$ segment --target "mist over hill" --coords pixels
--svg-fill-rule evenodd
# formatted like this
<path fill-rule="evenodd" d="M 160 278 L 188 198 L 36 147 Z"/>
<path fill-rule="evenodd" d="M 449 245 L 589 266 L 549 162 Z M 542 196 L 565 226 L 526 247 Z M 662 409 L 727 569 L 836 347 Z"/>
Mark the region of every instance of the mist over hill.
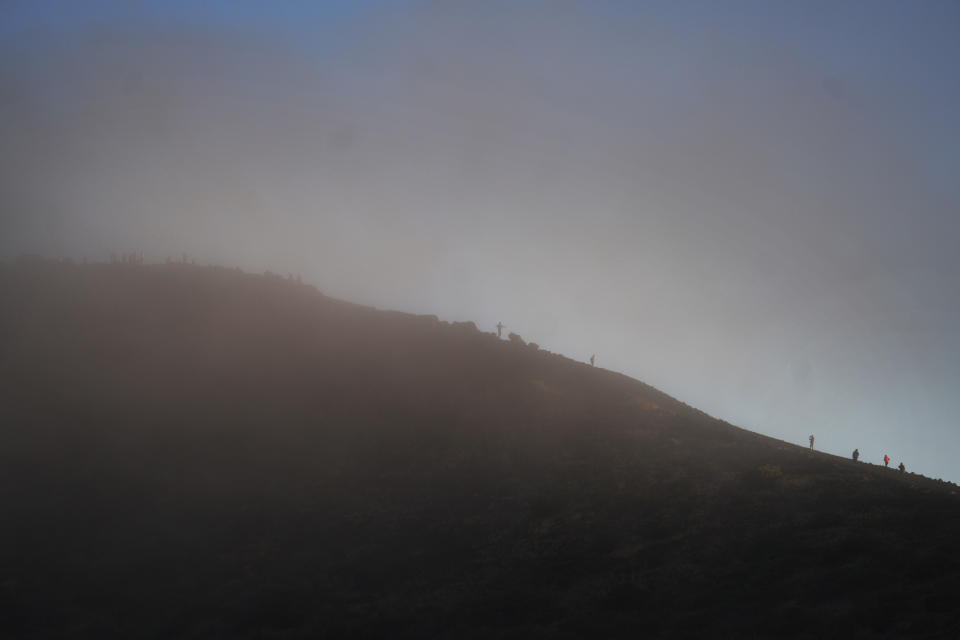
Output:
<path fill-rule="evenodd" d="M 0 267 L 0 577 L 0 624 L 5 637 L 222 637 L 226 638 L 403 637 L 956 637 L 960 632 L 960 494 L 953 484 L 807 450 L 717 420 L 637 380 L 460 323 L 442 323 L 433 316 L 383 311 L 334 299 L 295 279 L 183 264 L 71 264 L 31 259 Z"/>

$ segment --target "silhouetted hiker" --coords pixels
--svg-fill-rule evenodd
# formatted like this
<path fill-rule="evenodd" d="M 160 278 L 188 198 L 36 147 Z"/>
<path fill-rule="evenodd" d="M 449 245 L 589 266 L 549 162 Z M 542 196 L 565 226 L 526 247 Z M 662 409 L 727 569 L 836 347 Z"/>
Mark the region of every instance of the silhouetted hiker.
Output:
<path fill-rule="evenodd" d="M 855 449 L 852 454 L 852 458 L 855 462 L 857 461 L 859 457 L 859 453 L 858 449 Z"/>
<path fill-rule="evenodd" d="M 902 461 L 901 462 L 898 467 L 900 473 L 904 473 L 905 471 L 905 466 Z"/>
<path fill-rule="evenodd" d="M 595 354 L 592 354 L 590 358 L 590 362 L 591 366 L 594 366 L 595 360 Z"/>
<path fill-rule="evenodd" d="M 814 435 L 810 435 L 809 438 L 809 444 L 811 451 L 814 447 L 814 439 L 815 441 Z"/>
<path fill-rule="evenodd" d="M 885 466 L 888 467 L 890 459 L 888 455 L 885 454 L 883 459 L 884 461 Z"/>
<path fill-rule="evenodd" d="M 503 322 L 498 322 L 497 326 L 496 324 L 498 338 L 502 338 L 502 329 L 506 327 L 501 323 Z"/>

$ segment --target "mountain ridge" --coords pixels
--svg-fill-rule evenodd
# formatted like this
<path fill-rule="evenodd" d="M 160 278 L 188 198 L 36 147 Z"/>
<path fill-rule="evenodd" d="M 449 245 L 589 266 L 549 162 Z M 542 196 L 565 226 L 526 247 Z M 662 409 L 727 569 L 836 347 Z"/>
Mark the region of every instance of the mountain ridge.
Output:
<path fill-rule="evenodd" d="M 288 278 L 189 265 L 73 264 L 35 261 L 0 267 L 0 346 L 3 500 L 13 524 L 1 535 L 4 567 L 0 605 L 14 638 L 53 635 L 303 637 L 322 635 L 620 637 L 642 632 L 652 637 L 695 636 L 707 626 L 721 636 L 935 637 L 960 629 L 960 617 L 950 606 L 960 589 L 960 499 L 956 485 L 813 451 L 719 421 L 637 380 L 456 323 L 337 301 Z"/>

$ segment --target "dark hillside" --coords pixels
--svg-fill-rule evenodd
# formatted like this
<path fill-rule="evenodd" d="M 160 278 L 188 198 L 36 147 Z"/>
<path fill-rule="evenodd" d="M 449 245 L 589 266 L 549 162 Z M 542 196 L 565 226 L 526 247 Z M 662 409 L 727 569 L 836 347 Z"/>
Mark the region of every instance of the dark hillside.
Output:
<path fill-rule="evenodd" d="M 470 323 L 439 323 L 434 317 L 385 312 L 338 301 L 287 279 L 181 265 L 70 265 L 37 261 L 0 267 L 0 632 L 4 637 L 271 638 L 360 637 L 960 637 L 960 496 L 951 484 L 808 451 L 718 421 L 638 381 L 480 331 Z"/>

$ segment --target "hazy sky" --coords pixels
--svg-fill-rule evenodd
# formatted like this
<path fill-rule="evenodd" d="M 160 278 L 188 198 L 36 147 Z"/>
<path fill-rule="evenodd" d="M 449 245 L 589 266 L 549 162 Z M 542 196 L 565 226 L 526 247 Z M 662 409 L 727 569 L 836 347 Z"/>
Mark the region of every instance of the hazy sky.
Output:
<path fill-rule="evenodd" d="M 134 248 L 156 261 L 185 251 L 200 262 L 297 273 L 329 294 L 382 307 L 474 321 L 489 331 L 497 321 L 546 348 L 637 377 L 707 412 L 753 430 L 804 445 L 812 432 L 823 450 L 878 463 L 884 453 L 927 475 L 960 481 L 960 8 L 956 1 L 560 2 L 509 1 L 447 2 L 57 2 L 4 0 L 0 10 L 0 257 L 24 253 L 99 258 Z"/>

